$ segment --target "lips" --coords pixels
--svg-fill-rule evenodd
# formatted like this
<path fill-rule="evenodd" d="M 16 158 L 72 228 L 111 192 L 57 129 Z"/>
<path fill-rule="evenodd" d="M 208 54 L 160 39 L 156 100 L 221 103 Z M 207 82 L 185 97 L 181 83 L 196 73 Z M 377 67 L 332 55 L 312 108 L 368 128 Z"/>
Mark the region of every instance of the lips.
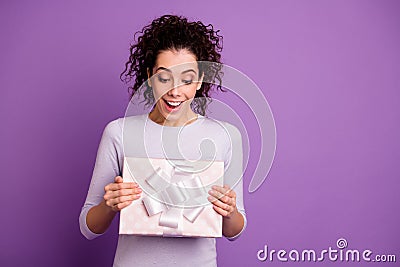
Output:
<path fill-rule="evenodd" d="M 181 105 L 184 101 L 170 101 L 163 98 L 162 99 L 163 101 L 167 110 L 170 112 L 176 111 L 179 110 Z"/>
<path fill-rule="evenodd" d="M 183 101 L 176 102 L 166 101 L 168 105 L 169 104 L 171 106 L 175 107 L 179 106 L 182 102 Z"/>

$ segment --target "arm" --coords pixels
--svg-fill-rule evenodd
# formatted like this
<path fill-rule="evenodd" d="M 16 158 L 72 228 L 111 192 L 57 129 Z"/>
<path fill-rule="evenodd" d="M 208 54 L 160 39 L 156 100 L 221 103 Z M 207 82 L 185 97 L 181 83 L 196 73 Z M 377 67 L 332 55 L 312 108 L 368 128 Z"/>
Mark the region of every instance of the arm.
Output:
<path fill-rule="evenodd" d="M 101 234 L 105 232 L 107 230 L 116 214 L 112 209 L 107 206 L 104 200 L 97 205 L 92 207 L 88 212 L 86 218 L 86 222 L 88 229 L 92 232 L 96 234 Z"/>
<path fill-rule="evenodd" d="M 213 186 L 209 193 L 210 195 L 208 199 L 213 205 L 214 210 L 218 213 L 223 216 L 223 235 L 230 240 L 233 240 L 240 236 L 245 228 L 247 223 L 243 200 L 243 183 L 242 179 L 243 171 L 243 157 L 242 140 L 240 132 L 235 126 L 225 123 L 226 131 L 229 135 L 227 140 L 230 140 L 229 149 L 226 156 L 225 163 L 226 167 L 224 176 L 225 184 L 223 187 L 219 186 Z"/>
<path fill-rule="evenodd" d="M 245 222 L 243 214 L 239 212 L 236 206 L 236 194 L 228 185 L 224 185 L 224 187 L 218 186 L 213 186 L 209 192 L 210 196 L 208 198 L 209 201 L 213 203 L 213 207 L 216 212 L 223 216 L 223 225 L 222 227 L 223 235 L 228 238 L 232 238 L 237 236 L 241 233 L 245 226 Z"/>
<path fill-rule="evenodd" d="M 100 234 L 104 233 L 108 228 L 116 214 L 122 209 L 128 206 L 135 200 L 140 198 L 141 189 L 139 188 L 137 183 L 123 183 L 123 180 L 121 176 L 116 176 L 114 182 L 107 185 L 104 190 L 105 191 L 104 198 L 99 204 L 93 207 L 88 211 L 86 219 L 86 223 L 88 227 L 93 233 Z"/>
<path fill-rule="evenodd" d="M 107 124 L 104 130 L 101 139 L 98 150 L 92 177 L 86 200 L 82 208 L 79 220 L 81 233 L 88 239 L 94 239 L 106 231 L 119 210 L 130 204 L 130 202 L 138 197 L 138 187 L 131 183 L 122 183 L 122 178 L 120 177 L 123 158 L 122 147 L 122 129 L 117 119 Z M 136 197 L 131 196 L 136 194 Z"/>

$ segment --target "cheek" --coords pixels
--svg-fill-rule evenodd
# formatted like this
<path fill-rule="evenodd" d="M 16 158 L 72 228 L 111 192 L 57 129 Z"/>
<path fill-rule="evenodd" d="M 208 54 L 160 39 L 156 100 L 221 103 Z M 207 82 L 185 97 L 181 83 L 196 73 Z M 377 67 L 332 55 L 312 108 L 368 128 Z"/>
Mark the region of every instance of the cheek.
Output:
<path fill-rule="evenodd" d="M 152 82 L 152 88 L 153 94 L 155 98 L 155 100 L 157 100 L 167 93 L 172 87 L 173 86 L 169 83 L 160 83 L 159 81 L 155 80 L 153 81 Z"/>
<path fill-rule="evenodd" d="M 188 98 L 194 98 L 195 95 L 197 90 L 196 91 L 197 87 L 194 83 L 194 85 L 190 85 L 192 86 L 186 88 L 185 90 L 185 94 L 187 97 Z"/>
<path fill-rule="evenodd" d="M 152 87 L 153 94 L 155 101 L 157 101 L 165 94 L 166 90 L 164 90 L 161 88 L 160 88 L 153 86 L 153 89 Z"/>

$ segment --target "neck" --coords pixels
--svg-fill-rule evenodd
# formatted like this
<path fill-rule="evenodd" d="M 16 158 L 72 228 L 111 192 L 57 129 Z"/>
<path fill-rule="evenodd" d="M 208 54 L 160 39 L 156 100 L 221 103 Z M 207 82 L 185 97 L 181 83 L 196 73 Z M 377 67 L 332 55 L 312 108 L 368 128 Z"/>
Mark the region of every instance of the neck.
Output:
<path fill-rule="evenodd" d="M 161 114 L 159 112 L 156 106 L 149 114 L 149 118 L 156 123 L 164 126 L 168 126 L 177 127 L 187 125 L 193 123 L 197 118 L 197 114 L 195 113 L 191 110 L 186 114 L 182 116 L 177 119 L 172 119 L 166 118 Z"/>

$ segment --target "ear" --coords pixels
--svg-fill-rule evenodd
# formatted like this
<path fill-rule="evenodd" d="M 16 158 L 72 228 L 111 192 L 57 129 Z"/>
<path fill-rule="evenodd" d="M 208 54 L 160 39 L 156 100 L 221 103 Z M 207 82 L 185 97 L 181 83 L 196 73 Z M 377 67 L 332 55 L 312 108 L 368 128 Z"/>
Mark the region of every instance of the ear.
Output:
<path fill-rule="evenodd" d="M 198 84 L 196 90 L 199 90 L 201 88 L 203 79 L 204 77 L 204 71 L 199 81 L 198 80 Z"/>
<path fill-rule="evenodd" d="M 147 74 L 148 78 L 147 82 L 150 87 L 151 87 L 151 86 L 150 71 L 148 67 L 147 70 Z"/>

